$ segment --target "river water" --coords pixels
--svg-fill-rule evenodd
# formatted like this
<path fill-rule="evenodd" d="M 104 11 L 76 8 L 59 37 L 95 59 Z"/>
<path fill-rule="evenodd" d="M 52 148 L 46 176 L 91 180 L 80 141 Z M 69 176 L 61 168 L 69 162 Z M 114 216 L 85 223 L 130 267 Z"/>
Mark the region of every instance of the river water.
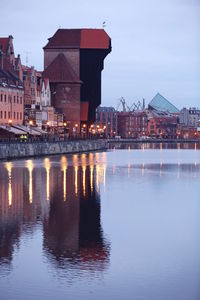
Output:
<path fill-rule="evenodd" d="M 113 299 L 196 300 L 200 299 L 200 152 L 199 145 L 151 145 L 139 144 L 120 147 L 114 146 L 108 152 L 61 156 L 57 156 L 0 163 L 0 300 L 59 299 Z"/>

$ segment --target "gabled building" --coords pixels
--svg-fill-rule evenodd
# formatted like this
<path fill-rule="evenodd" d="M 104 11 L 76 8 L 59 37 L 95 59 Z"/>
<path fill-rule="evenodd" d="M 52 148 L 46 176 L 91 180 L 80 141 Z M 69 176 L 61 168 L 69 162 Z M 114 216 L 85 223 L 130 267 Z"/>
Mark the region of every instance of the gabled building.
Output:
<path fill-rule="evenodd" d="M 20 56 L 17 57 L 18 62 L 16 63 L 15 59 L 13 46 L 12 41 L 13 38 L 10 36 L 7 38 L 0 38 L 0 125 L 2 125 L 21 124 L 23 123 L 24 115 L 24 93 L 23 84 L 20 78 Z M 16 64 L 18 67 L 16 70 Z"/>
<path fill-rule="evenodd" d="M 64 114 L 66 120 L 70 125 L 70 132 L 80 132 L 82 127 L 88 126 L 95 121 L 95 115 L 97 106 L 99 106 L 101 102 L 101 72 L 103 69 L 104 58 L 111 52 L 111 40 L 107 34 L 103 29 L 58 29 L 54 35 L 50 38 L 48 43 L 44 48 L 44 68 L 43 77 L 49 78 L 52 97 L 52 104 L 57 111 Z"/>

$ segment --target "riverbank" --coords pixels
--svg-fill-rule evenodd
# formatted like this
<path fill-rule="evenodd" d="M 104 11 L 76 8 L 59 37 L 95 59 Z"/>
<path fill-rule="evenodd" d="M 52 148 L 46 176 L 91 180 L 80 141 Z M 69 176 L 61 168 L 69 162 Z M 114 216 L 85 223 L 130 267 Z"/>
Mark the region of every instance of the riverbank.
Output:
<path fill-rule="evenodd" d="M 108 139 L 108 143 L 110 144 L 127 143 L 176 143 L 174 144 L 183 143 L 200 143 L 200 140 L 196 139 L 154 139 L 148 138 L 150 139 Z"/>
<path fill-rule="evenodd" d="M 31 157 L 43 156 L 50 155 L 76 153 L 87 152 L 91 151 L 104 150 L 108 148 L 108 141 L 100 139 L 98 140 L 76 140 L 56 141 L 40 142 L 36 141 L 32 142 L 21 142 L 19 141 L 7 143 L 0 143 L 0 160 L 6 160 L 22 158 Z"/>

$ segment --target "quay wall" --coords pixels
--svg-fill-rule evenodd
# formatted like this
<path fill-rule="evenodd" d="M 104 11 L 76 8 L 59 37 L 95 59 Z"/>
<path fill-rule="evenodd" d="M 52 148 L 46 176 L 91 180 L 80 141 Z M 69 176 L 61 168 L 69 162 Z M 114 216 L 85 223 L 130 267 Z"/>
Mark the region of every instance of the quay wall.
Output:
<path fill-rule="evenodd" d="M 71 141 L 41 142 L 20 142 L 0 143 L 0 160 L 15 159 L 28 157 L 41 156 L 60 154 L 75 153 L 94 151 L 100 150 L 104 150 L 108 148 L 108 144 L 106 140 L 75 140 Z"/>

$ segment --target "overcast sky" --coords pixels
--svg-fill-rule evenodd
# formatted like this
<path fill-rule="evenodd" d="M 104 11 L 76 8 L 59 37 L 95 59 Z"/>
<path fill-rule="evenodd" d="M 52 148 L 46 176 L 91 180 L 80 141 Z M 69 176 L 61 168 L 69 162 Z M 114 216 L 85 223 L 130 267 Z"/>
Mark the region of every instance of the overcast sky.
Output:
<path fill-rule="evenodd" d="M 21 53 L 22 64 L 26 64 L 26 52 L 28 52 L 28 64 L 33 65 L 39 70 L 43 70 L 43 47 L 58 28 L 102 28 L 102 23 L 106 21 L 106 30 L 112 40 L 112 52 L 105 60 L 102 76 L 102 105 L 116 107 L 120 97 L 124 97 L 129 105 L 145 98 L 147 104 L 158 91 L 179 108 L 193 106 L 200 106 L 200 0 L 103 0 L 99 1 L 93 0 L 75 0 L 71 1 L 65 0 L 35 0 L 31 1 L 23 0 L 0 0 L 0 36 L 5 37 L 11 34 L 14 38 L 15 54 Z"/>

